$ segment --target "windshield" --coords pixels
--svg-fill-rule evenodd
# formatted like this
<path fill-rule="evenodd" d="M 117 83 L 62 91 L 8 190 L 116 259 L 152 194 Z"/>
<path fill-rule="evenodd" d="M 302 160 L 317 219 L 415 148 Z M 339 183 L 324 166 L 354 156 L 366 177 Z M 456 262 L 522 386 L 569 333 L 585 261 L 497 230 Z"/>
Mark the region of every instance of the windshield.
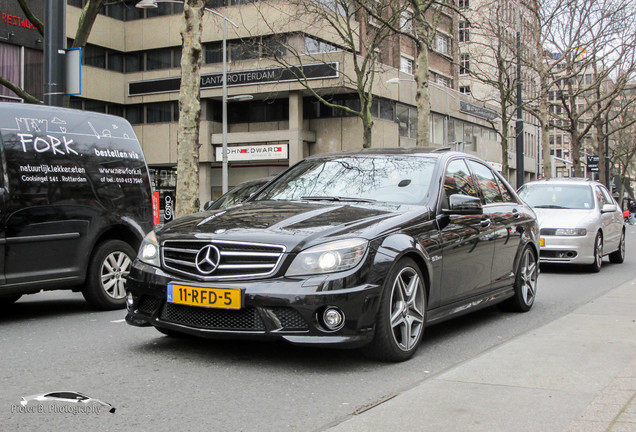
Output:
<path fill-rule="evenodd" d="M 532 207 L 537 208 L 578 209 L 591 209 L 595 208 L 592 190 L 589 185 L 551 185 L 546 182 L 541 184 L 529 184 L 522 187 L 519 191 L 519 196 Z"/>
<path fill-rule="evenodd" d="M 415 204 L 422 203 L 428 191 L 437 159 L 430 157 L 395 155 L 349 156 L 331 159 L 315 159 L 305 160 L 270 185 L 254 199 L 259 200 L 317 200 L 340 201 L 372 201 Z"/>

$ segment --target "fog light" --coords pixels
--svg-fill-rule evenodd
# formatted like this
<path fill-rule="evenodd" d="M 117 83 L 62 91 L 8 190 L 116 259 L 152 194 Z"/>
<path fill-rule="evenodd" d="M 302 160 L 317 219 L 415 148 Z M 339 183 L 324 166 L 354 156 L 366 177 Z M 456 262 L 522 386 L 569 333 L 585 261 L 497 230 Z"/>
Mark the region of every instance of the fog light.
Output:
<path fill-rule="evenodd" d="M 334 307 L 328 307 L 323 313 L 323 320 L 324 324 L 328 330 L 334 331 L 340 329 L 344 324 L 344 314 L 338 309 Z"/>
<path fill-rule="evenodd" d="M 130 291 L 127 293 L 126 300 L 126 304 L 127 308 L 129 311 L 133 309 L 132 308 L 134 303 L 134 298 L 131 292 Z"/>

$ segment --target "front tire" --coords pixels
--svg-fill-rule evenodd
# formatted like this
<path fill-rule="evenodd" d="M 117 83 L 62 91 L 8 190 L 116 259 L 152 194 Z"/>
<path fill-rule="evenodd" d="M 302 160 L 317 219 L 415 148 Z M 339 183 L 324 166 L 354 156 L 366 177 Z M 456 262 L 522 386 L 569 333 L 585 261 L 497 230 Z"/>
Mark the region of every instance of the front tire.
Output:
<path fill-rule="evenodd" d="M 600 232 L 598 232 L 595 238 L 594 245 L 593 256 L 594 254 L 594 261 L 589 267 L 589 271 L 595 273 L 599 273 L 602 265 L 603 251 L 603 240 L 602 236 Z"/>
<path fill-rule="evenodd" d="M 515 276 L 514 296 L 503 303 L 503 309 L 518 312 L 526 312 L 530 310 L 534 303 L 539 272 L 539 268 L 536 256 L 531 247 L 526 246 L 522 253 L 521 258 L 518 264 Z"/>
<path fill-rule="evenodd" d="M 126 297 L 125 283 L 136 254 L 133 248 L 126 242 L 119 240 L 108 240 L 98 245 L 94 252 L 89 265 L 86 282 L 82 293 L 87 302 L 92 306 L 101 310 L 108 310 L 121 309 L 125 307 Z"/>
<path fill-rule="evenodd" d="M 364 348 L 365 354 L 383 361 L 401 362 L 410 359 L 415 353 L 420 344 L 425 329 L 426 295 L 422 274 L 417 264 L 410 257 L 399 260 L 387 277 L 383 291 L 376 319 L 376 325 L 374 338 L 370 344 Z"/>
<path fill-rule="evenodd" d="M 611 263 L 614 263 L 619 264 L 624 262 L 625 254 L 625 231 L 623 230 L 621 234 L 621 237 L 619 247 L 617 250 L 609 255 L 609 259 Z"/>

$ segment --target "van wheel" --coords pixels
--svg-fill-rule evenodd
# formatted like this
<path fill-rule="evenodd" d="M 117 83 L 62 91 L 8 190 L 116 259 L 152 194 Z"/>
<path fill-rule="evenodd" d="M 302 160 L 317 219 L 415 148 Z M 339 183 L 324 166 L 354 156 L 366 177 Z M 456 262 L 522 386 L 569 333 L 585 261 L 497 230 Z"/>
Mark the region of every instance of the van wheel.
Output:
<path fill-rule="evenodd" d="M 119 240 L 108 240 L 98 245 L 94 252 L 90 262 L 86 282 L 82 293 L 87 302 L 96 309 L 107 310 L 121 309 L 125 307 L 126 288 L 125 281 L 130 271 L 135 254 L 134 249 L 126 242 Z"/>

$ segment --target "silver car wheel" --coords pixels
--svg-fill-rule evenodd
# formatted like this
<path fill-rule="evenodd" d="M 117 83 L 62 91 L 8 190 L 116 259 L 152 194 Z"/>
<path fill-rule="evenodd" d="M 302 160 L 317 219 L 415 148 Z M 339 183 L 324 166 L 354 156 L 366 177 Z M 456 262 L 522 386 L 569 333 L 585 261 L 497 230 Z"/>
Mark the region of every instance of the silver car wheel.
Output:
<path fill-rule="evenodd" d="M 520 269 L 520 288 L 522 300 L 527 306 L 532 305 L 535 299 L 538 276 L 538 269 L 537 260 L 531 250 L 527 248 L 524 253 Z"/>
<path fill-rule="evenodd" d="M 595 241 L 595 249 L 594 247 L 595 261 L 594 266 L 599 269 L 602 265 L 603 251 L 603 242 L 601 234 L 597 234 Z"/>
<path fill-rule="evenodd" d="M 417 272 L 412 267 L 405 267 L 399 273 L 395 279 L 392 288 L 391 299 L 390 320 L 393 338 L 398 347 L 404 351 L 409 351 L 416 347 L 424 327 L 424 301 L 423 284 Z"/>
<path fill-rule="evenodd" d="M 100 273 L 101 283 L 103 288 L 107 295 L 114 299 L 121 299 L 125 297 L 126 293 L 125 284 L 126 278 L 130 272 L 132 261 L 128 255 L 121 251 L 116 251 L 109 254 L 103 262 Z"/>

